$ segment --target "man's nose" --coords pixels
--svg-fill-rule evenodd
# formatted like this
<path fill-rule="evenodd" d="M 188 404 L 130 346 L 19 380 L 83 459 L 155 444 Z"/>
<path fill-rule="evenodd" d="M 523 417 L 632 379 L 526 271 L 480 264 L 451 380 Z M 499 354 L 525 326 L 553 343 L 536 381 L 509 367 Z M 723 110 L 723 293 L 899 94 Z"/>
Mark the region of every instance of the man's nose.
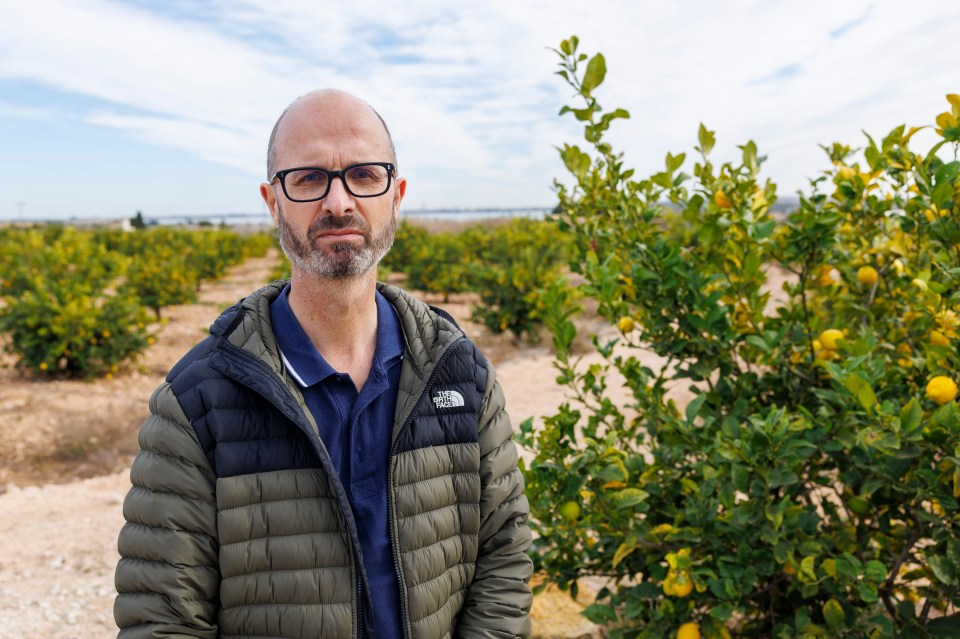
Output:
<path fill-rule="evenodd" d="M 343 176 L 338 176 L 333 177 L 329 187 L 329 191 L 322 201 L 325 209 L 334 214 L 342 214 L 353 209 L 355 202 L 353 196 L 347 191 Z"/>

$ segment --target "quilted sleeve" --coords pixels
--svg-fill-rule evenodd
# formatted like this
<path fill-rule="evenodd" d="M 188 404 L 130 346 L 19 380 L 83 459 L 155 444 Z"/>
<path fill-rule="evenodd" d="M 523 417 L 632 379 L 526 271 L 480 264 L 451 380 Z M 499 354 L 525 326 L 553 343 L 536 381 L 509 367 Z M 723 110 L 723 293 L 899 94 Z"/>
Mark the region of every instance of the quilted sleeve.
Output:
<path fill-rule="evenodd" d="M 517 465 L 518 458 L 509 417 L 504 409 L 504 397 L 492 367 L 488 362 L 488 382 L 482 409 L 479 435 L 481 466 L 480 537 L 475 577 L 468 591 L 460 616 L 455 636 L 465 639 L 484 638 L 528 637 L 531 632 L 529 613 L 533 598 L 528 583 L 532 573 L 532 563 L 527 553 L 531 543 L 531 534 L 527 523 L 529 505 L 523 493 L 524 482 Z"/>
<path fill-rule="evenodd" d="M 119 639 L 216 638 L 219 578 L 216 526 L 215 476 L 194 432 L 175 397 L 168 382 L 156 389 L 150 401 L 150 415 L 142 425 L 139 436 L 140 449 L 131 469 L 131 488 L 124 501 L 123 510 L 126 522 L 119 535 L 118 546 L 120 557 L 115 576 L 117 595 L 114 607 L 115 620 L 120 630 Z"/>

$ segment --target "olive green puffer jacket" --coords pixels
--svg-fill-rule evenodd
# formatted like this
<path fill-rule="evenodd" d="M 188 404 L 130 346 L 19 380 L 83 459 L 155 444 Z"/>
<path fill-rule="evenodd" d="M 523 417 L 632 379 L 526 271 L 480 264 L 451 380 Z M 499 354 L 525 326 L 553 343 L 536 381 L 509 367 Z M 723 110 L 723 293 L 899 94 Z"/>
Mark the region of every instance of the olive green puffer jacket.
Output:
<path fill-rule="evenodd" d="M 132 486 L 124 503 L 125 525 L 120 533 L 115 616 L 122 639 L 192 637 L 248 639 L 369 636 L 369 601 L 358 551 L 357 525 L 344 492 L 297 385 L 285 371 L 270 324 L 269 302 L 283 289 L 283 281 L 263 288 L 224 312 L 211 329 L 211 334 L 178 363 L 150 399 L 150 414 L 140 430 L 140 449 L 131 471 Z M 391 535 L 401 591 L 403 633 L 409 638 L 529 636 L 530 576 L 528 509 L 503 397 L 491 366 L 456 326 L 395 287 L 377 285 L 399 314 L 406 342 L 395 416 L 389 472 Z"/>

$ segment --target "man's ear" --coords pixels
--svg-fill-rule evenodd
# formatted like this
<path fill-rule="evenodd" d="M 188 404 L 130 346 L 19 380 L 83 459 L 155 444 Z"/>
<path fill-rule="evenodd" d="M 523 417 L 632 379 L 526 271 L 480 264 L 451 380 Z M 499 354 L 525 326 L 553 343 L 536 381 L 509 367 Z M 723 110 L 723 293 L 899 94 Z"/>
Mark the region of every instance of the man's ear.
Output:
<path fill-rule="evenodd" d="M 396 186 L 394 200 L 393 214 L 395 218 L 399 217 L 400 204 L 405 194 L 407 184 L 407 180 L 404 178 L 398 178 L 396 181 Z"/>
<path fill-rule="evenodd" d="M 273 185 L 269 183 L 261 183 L 260 188 L 260 193 L 267 206 L 275 227 L 276 227 L 278 223 L 277 208 L 278 204 L 276 191 Z"/>

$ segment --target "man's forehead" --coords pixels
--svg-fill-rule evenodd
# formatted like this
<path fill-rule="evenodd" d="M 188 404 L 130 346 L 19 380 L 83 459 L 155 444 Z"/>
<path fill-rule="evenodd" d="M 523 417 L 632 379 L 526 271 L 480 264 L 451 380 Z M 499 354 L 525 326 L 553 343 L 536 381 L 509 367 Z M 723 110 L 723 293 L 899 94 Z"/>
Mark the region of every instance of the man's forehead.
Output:
<path fill-rule="evenodd" d="M 368 133 L 376 137 L 381 134 L 386 138 L 386 132 L 377 115 L 367 103 L 351 95 L 341 92 L 317 92 L 303 97 L 291 106 L 281 122 L 281 132 L 291 136 L 300 133 L 338 133 L 347 132 L 355 134 L 363 134 Z"/>

